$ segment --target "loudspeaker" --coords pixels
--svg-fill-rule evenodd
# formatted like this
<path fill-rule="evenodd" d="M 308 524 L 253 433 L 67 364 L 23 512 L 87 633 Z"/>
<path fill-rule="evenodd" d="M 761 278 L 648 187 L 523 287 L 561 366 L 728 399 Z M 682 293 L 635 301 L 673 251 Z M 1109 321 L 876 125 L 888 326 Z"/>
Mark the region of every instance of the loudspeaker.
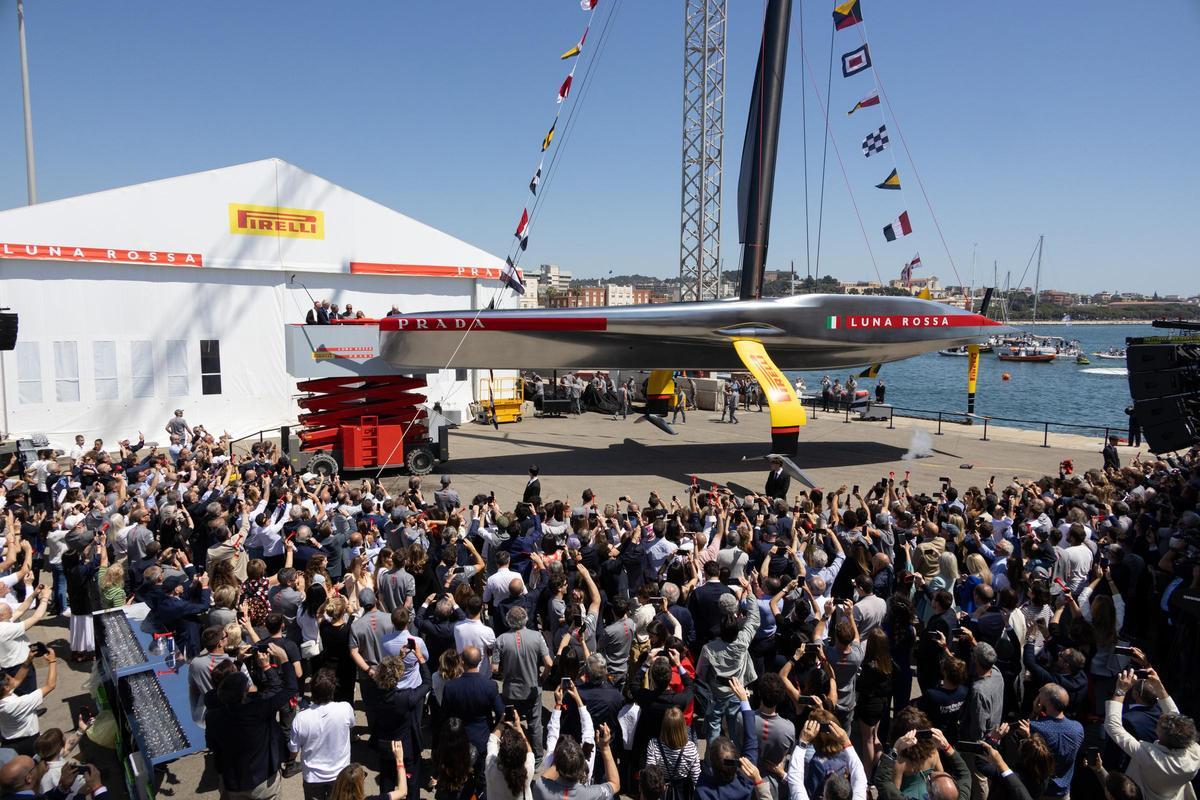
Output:
<path fill-rule="evenodd" d="M 18 315 L 13 312 L 6 312 L 0 312 L 0 351 L 10 351 L 15 349 L 18 333 Z"/>
<path fill-rule="evenodd" d="M 1130 374 L 1190 367 L 1200 368 L 1200 346 L 1193 344 L 1132 344 L 1127 347 L 1127 368 Z"/>
<path fill-rule="evenodd" d="M 1192 393 L 1136 401 L 1135 406 L 1136 419 L 1142 427 L 1148 445 L 1152 452 L 1161 453 L 1184 449 L 1200 441 L 1200 394 Z"/>
<path fill-rule="evenodd" d="M 1180 369 L 1169 369 L 1151 372 L 1130 372 L 1128 378 L 1131 396 L 1135 400 L 1143 400 L 1195 392 L 1200 392 L 1200 367 L 1187 367 Z"/>

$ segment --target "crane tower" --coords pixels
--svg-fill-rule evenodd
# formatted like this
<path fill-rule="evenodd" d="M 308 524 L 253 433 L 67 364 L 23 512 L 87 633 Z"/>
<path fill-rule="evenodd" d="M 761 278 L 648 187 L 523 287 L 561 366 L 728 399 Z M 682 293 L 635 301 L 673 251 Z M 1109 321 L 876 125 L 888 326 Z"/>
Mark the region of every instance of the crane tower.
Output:
<path fill-rule="evenodd" d="M 682 300 L 710 300 L 718 297 L 721 270 L 720 249 L 725 82 L 726 30 L 727 0 L 685 0 L 684 51 L 684 89 L 682 145 L 680 271 Z"/>

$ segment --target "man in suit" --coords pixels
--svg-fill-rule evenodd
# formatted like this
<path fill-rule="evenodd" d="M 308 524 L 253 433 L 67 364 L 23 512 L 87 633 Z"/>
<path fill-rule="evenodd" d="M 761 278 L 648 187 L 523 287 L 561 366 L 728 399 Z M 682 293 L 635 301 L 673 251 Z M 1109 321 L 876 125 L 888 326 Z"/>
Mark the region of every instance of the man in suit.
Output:
<path fill-rule="evenodd" d="M 1111 435 L 1108 440 L 1102 451 L 1104 469 L 1110 469 L 1119 470 L 1121 466 L 1117 446 L 1119 440 L 1117 436 Z"/>
<path fill-rule="evenodd" d="M 541 498 L 541 493 L 539 475 L 539 467 L 532 464 L 529 468 L 529 475 L 530 477 L 524 490 L 522 502 L 527 504 L 539 502 Z"/>
<path fill-rule="evenodd" d="M 770 462 L 771 470 L 766 481 L 765 494 L 771 498 L 787 498 L 790 485 L 790 477 L 783 469 L 782 459 L 772 458 Z"/>
<path fill-rule="evenodd" d="M 468 645 L 461 654 L 465 670 L 463 675 L 445 684 L 443 695 L 443 719 L 454 717 L 462 719 L 466 727 L 469 739 L 474 746 L 481 762 L 486 752 L 488 739 L 492 728 L 504 715 L 504 703 L 491 677 L 490 662 L 485 662 L 481 650 L 473 645 Z M 488 664 L 486 671 L 481 670 L 481 664 Z"/>
<path fill-rule="evenodd" d="M 720 624 L 722 616 L 719 602 L 722 595 L 733 595 L 733 591 L 720 581 L 720 567 L 714 559 L 706 563 L 704 567 L 706 582 L 697 588 L 689 598 L 688 608 L 692 615 L 695 625 L 696 648 L 700 647 L 719 634 Z"/>

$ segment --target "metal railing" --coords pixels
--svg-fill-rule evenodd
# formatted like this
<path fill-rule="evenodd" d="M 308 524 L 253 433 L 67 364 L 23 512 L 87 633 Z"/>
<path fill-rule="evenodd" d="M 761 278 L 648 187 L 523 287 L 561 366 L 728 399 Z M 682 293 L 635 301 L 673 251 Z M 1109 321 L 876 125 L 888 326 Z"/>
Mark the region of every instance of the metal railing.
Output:
<path fill-rule="evenodd" d="M 994 422 L 1016 423 L 1028 430 L 1042 430 L 1043 436 L 1041 447 L 1049 447 L 1048 437 L 1052 428 L 1059 432 L 1078 431 L 1088 433 L 1103 431 L 1103 442 L 1113 433 L 1124 431 L 1124 426 L 1061 422 L 1049 420 L 1035 420 L 975 414 L 971 415 L 964 412 L 909 408 L 869 402 L 853 408 L 845 403 L 838 404 L 836 410 L 822 409 L 826 413 L 844 413 L 844 423 L 852 422 L 851 412 L 868 411 L 874 407 L 888 409 L 888 429 L 895 429 L 894 417 L 930 420 L 937 423 L 936 435 L 943 435 L 943 422 L 965 426 L 982 423 L 982 435 L 979 441 L 989 441 L 989 425 Z M 810 408 L 812 418 L 817 418 L 819 397 L 804 398 L 802 403 Z"/>

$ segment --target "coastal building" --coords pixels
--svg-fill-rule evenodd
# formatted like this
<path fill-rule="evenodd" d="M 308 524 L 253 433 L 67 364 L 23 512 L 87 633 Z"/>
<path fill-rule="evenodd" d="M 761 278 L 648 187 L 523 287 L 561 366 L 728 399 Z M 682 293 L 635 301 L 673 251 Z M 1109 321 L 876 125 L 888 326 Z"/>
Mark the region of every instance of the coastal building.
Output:
<path fill-rule="evenodd" d="M 69 445 L 76 433 L 111 444 L 144 430 L 148 439 L 167 439 L 160 426 L 180 407 L 191 421 L 219 421 L 234 437 L 297 421 L 296 380 L 286 371 L 284 326 L 303 323 L 315 298 L 381 318 L 395 305 L 401 313 L 516 305 L 500 280 L 504 260 L 284 161 L 268 159 L 0 212 L 0 303 L 20 314 L 16 351 L 0 353 L 0 428 L 13 435 L 44 432 L 56 446 Z M 448 417 L 461 414 L 474 397 L 469 371 L 446 370 L 429 376 L 429 398 L 444 398 Z"/>
<path fill-rule="evenodd" d="M 534 275 L 526 274 L 524 277 L 525 293 L 518 298 L 518 307 L 524 309 L 536 308 L 540 306 L 539 296 L 540 288 L 540 279 L 538 275 Z"/>
<path fill-rule="evenodd" d="M 558 265 L 550 264 L 541 264 L 540 269 L 540 283 L 544 291 L 567 292 L 571 287 L 572 273 L 566 270 L 562 270 Z"/>
<path fill-rule="evenodd" d="M 1071 293 L 1058 290 L 1049 289 L 1040 291 L 1039 302 L 1067 306 L 1075 304 L 1076 296 Z"/>

